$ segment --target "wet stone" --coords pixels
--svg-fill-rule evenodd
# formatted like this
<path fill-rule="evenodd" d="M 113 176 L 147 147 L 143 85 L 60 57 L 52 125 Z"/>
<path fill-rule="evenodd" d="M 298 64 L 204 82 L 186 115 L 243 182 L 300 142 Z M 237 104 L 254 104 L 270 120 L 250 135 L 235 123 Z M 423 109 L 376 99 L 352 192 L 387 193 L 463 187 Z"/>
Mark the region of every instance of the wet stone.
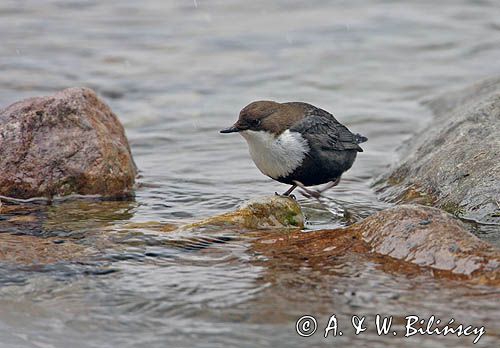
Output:
<path fill-rule="evenodd" d="M 0 195 L 20 199 L 39 197 L 67 196 L 72 194 L 89 195 L 98 195 L 110 197 L 126 196 L 131 193 L 137 172 L 123 127 L 117 117 L 105 103 L 89 88 L 68 88 L 51 96 L 30 98 L 13 104 L 0 111 Z"/>
<path fill-rule="evenodd" d="M 376 188 L 384 200 L 395 202 L 410 202 L 436 206 L 457 216 L 482 223 L 500 225 L 500 138 L 500 78 L 496 77 L 473 85 L 458 91 L 446 93 L 426 103 L 436 115 L 429 125 L 406 143 L 401 152 L 402 161 L 391 171 L 379 180 Z"/>
<path fill-rule="evenodd" d="M 58 243 L 52 238 L 44 238 L 28 235 L 24 235 L 5 233 L 0 233 L 0 262 L 15 264 L 33 265 L 37 264 L 42 265 L 55 263 L 65 261 L 69 261 L 76 262 L 76 261 L 88 259 L 91 254 L 91 250 L 68 240 L 64 243 Z"/>
<path fill-rule="evenodd" d="M 305 233 L 298 231 L 280 235 L 282 239 L 274 237 L 271 244 L 269 235 L 264 236 L 254 244 L 255 251 L 269 258 L 288 260 L 295 259 L 300 265 L 305 259 L 310 267 L 330 265 L 334 267 L 338 260 L 348 257 L 364 260 L 372 260 L 379 264 L 385 271 L 402 274 L 412 274 L 431 269 L 433 277 L 465 280 L 496 286 L 500 285 L 500 250 L 474 236 L 459 219 L 439 209 L 416 205 L 402 205 L 381 211 L 353 225 L 343 228 Z M 420 221 L 431 221 L 421 226 Z"/>
<path fill-rule="evenodd" d="M 275 196 L 264 197 L 252 200 L 246 203 L 236 211 L 211 217 L 202 221 L 184 226 L 184 228 L 197 228 L 209 226 L 215 226 L 238 227 L 248 229 L 265 229 L 294 228 L 299 229 L 304 227 L 304 217 L 300 206 L 294 198 Z"/>

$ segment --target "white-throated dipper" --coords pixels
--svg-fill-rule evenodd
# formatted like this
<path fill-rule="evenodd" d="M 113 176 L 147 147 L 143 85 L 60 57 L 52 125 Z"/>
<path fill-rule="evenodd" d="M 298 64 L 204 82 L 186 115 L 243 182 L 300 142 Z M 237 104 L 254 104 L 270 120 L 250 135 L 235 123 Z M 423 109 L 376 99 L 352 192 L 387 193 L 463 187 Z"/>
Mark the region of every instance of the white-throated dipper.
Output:
<path fill-rule="evenodd" d="M 241 110 L 237 122 L 232 126 L 219 132 L 224 133 L 239 132 L 247 141 L 251 157 L 258 168 L 262 173 L 277 181 L 292 185 L 283 195 L 288 196 L 298 186 L 302 187 L 304 196 L 319 198 L 322 192 L 338 184 L 343 173 L 351 168 L 358 152 L 363 151 L 359 144 L 368 140 L 360 134 L 354 134 L 345 126 L 338 122 L 333 115 L 324 110 L 303 102 L 292 102 L 280 103 L 272 101 L 254 101 Z M 305 187 L 328 183 L 322 190 L 312 190 Z"/>

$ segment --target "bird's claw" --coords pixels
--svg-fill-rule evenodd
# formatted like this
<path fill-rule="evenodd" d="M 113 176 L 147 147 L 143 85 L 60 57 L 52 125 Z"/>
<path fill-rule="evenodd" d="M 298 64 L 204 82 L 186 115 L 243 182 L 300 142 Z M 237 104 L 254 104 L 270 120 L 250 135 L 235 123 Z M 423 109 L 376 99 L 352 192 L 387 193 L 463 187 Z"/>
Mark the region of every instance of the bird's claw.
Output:
<path fill-rule="evenodd" d="M 287 194 L 289 195 L 284 194 L 280 194 L 277 192 L 275 192 L 275 196 L 283 197 L 288 198 L 292 198 L 290 199 L 296 200 L 296 196 L 292 194 Z"/>

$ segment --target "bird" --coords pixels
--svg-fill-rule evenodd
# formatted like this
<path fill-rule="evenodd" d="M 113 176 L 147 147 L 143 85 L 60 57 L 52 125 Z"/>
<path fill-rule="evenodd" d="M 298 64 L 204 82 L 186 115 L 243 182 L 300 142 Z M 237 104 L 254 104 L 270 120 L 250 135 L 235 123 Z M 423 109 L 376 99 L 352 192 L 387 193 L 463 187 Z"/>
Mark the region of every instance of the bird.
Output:
<path fill-rule="evenodd" d="M 281 103 L 268 100 L 253 101 L 241 110 L 237 121 L 230 127 L 220 130 L 220 133 L 239 133 L 247 142 L 251 158 L 259 170 L 265 175 L 279 182 L 291 185 L 291 187 L 281 195 L 295 197 L 291 194 L 298 186 L 304 196 L 319 199 L 325 191 L 339 184 L 342 174 L 351 168 L 356 158 L 358 152 L 364 152 L 359 144 L 368 140 L 365 136 L 353 133 L 330 113 L 313 105 L 303 102 L 285 102 Z M 307 187 L 326 184 L 322 189 L 311 189 Z"/>

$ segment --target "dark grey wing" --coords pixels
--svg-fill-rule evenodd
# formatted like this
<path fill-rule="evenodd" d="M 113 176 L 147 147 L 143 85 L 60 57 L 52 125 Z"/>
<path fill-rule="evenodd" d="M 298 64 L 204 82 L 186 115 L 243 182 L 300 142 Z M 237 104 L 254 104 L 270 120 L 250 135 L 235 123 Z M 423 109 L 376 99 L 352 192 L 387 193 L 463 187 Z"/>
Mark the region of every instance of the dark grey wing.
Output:
<path fill-rule="evenodd" d="M 366 138 L 358 134 L 353 134 L 348 128 L 341 124 L 330 114 L 324 110 L 317 108 L 308 110 L 306 117 L 299 121 L 290 128 L 290 131 L 294 131 L 299 132 L 310 142 L 324 150 L 335 150 L 339 151 L 346 150 L 355 150 L 359 152 L 363 152 L 362 148 L 358 145 L 361 142 L 366 141 Z"/>

